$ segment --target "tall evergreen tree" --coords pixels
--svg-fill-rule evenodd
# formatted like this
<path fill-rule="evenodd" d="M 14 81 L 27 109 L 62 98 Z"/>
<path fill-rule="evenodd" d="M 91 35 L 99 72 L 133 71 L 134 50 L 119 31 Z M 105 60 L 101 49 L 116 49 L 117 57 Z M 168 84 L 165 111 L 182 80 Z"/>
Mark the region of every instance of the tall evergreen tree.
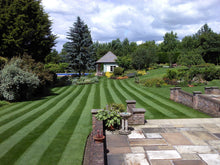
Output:
<path fill-rule="evenodd" d="M 0 0 L 0 32 L 1 30 L 0 37 L 0 56 L 11 58 L 15 56 L 23 55 L 25 53 L 31 55 L 33 59 L 39 61 L 43 61 L 46 56 L 51 52 L 51 48 L 55 45 L 56 36 L 52 34 L 51 29 L 51 22 L 48 17 L 47 13 L 45 13 L 41 4 L 41 0 Z"/>
<path fill-rule="evenodd" d="M 70 40 L 71 41 L 67 43 L 66 49 L 67 55 L 69 59 L 69 65 L 71 69 L 78 72 L 81 77 L 81 73 L 83 73 L 84 75 L 85 71 L 86 71 L 94 69 L 95 59 L 95 55 L 94 51 L 93 44 L 90 32 L 87 25 L 82 21 L 80 17 L 79 18 L 78 16 L 76 21 L 70 29 L 70 32 L 68 32 L 68 37 L 66 38 Z"/>

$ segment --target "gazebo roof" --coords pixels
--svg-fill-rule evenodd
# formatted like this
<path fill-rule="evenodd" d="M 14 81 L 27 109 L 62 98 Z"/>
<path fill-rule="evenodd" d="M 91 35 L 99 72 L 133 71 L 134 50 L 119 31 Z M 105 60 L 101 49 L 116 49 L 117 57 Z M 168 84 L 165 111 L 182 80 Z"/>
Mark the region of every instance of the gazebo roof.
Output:
<path fill-rule="evenodd" d="M 117 56 L 115 55 L 110 51 L 107 53 L 97 61 L 95 62 L 98 63 L 116 63 Z"/>

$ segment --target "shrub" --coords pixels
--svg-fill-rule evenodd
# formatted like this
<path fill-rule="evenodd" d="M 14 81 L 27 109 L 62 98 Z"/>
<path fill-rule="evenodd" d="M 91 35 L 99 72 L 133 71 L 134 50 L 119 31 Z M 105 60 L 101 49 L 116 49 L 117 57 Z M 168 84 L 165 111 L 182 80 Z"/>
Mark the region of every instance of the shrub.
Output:
<path fill-rule="evenodd" d="M 116 67 L 115 69 L 114 67 L 114 72 L 113 72 L 115 76 L 119 76 L 123 74 L 123 71 L 124 69 L 120 67 Z"/>
<path fill-rule="evenodd" d="M 22 58 L 22 62 L 20 66 L 20 68 L 21 68 L 29 72 L 32 72 L 37 75 L 40 80 L 40 84 L 38 88 L 39 93 L 45 92 L 44 91 L 45 89 L 50 87 L 53 86 L 57 78 L 56 74 L 54 72 L 50 71 L 48 70 L 50 69 L 45 68 L 44 64 L 39 62 L 35 62 L 35 60 L 30 57 L 32 56 L 24 55 Z"/>
<path fill-rule="evenodd" d="M 73 84 L 73 83 L 70 77 L 66 76 L 65 76 L 58 78 L 55 85 L 56 86 L 58 87 L 65 86 Z"/>
<path fill-rule="evenodd" d="M 24 100 L 32 98 L 31 97 L 34 93 L 36 88 L 39 86 L 40 82 L 39 78 L 34 74 L 27 71 L 21 69 L 19 66 L 22 62 L 22 60 L 21 59 L 18 59 L 14 60 L 10 63 L 6 65 L 5 66 L 2 70 L 1 72 L 0 79 L 1 84 L 0 85 L 0 92 L 2 95 L 4 99 L 11 101 L 17 101 Z"/>
<path fill-rule="evenodd" d="M 109 105 L 107 111 L 106 109 L 102 110 L 99 110 L 95 117 L 99 120 L 103 120 L 104 121 L 106 126 L 108 127 L 117 125 L 118 127 L 120 124 L 121 117 L 119 113 L 125 111 L 125 106 L 123 104 L 119 104 L 113 103 Z"/>
<path fill-rule="evenodd" d="M 154 79 L 149 79 L 145 80 L 144 85 L 144 86 L 151 87 L 155 86 L 158 87 L 162 87 L 160 86 L 164 84 L 164 81 L 162 79 L 158 78 L 152 78 Z"/>
<path fill-rule="evenodd" d="M 0 69 L 2 69 L 8 61 L 8 59 L 4 57 L 1 57 L 0 55 Z"/>
<path fill-rule="evenodd" d="M 9 102 L 5 101 L 0 101 L 0 107 L 2 107 L 2 106 L 10 104 Z"/>
<path fill-rule="evenodd" d="M 220 70 L 215 68 L 213 65 L 212 67 L 208 67 L 204 68 L 203 73 L 203 78 L 208 81 L 212 81 L 214 79 L 219 79 L 220 75 Z"/>
<path fill-rule="evenodd" d="M 167 69 L 167 78 L 171 80 L 174 79 L 178 78 L 177 77 L 177 72 L 178 71 L 174 70 L 169 69 L 168 71 Z"/>
<path fill-rule="evenodd" d="M 73 79 L 72 84 L 76 85 L 80 85 L 91 84 L 99 82 L 99 81 L 98 77 L 88 78 L 90 77 L 80 77 L 79 79 L 77 78 Z"/>
<path fill-rule="evenodd" d="M 57 64 L 51 63 L 47 63 L 49 64 L 45 64 L 45 68 L 46 68 L 53 72 L 58 73 L 64 73 L 65 72 L 67 67 L 68 67 L 69 64 L 67 63 L 61 63 Z"/>

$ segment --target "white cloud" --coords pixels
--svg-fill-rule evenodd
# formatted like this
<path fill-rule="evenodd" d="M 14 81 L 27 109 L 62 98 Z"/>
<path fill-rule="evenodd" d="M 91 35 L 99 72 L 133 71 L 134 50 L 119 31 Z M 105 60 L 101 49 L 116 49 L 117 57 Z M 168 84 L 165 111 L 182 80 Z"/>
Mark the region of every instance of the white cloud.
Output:
<path fill-rule="evenodd" d="M 139 41 L 154 40 L 157 42 L 163 41 L 163 36 L 166 32 L 170 32 L 172 30 L 178 34 L 179 38 L 196 33 L 199 28 L 206 23 L 216 32 L 220 33 L 220 22 L 219 11 L 220 5 L 219 0 L 208 0 L 210 1 L 199 0 L 190 1 L 182 0 L 110 0 L 42 0 L 42 3 L 46 12 L 48 12 L 53 22 L 53 33 L 60 37 L 57 40 L 57 49 L 61 49 L 63 44 L 67 42 L 66 35 L 70 28 L 76 20 L 76 16 L 80 16 L 89 27 L 94 41 L 107 42 L 117 38 L 123 39 L 127 37 L 131 41 Z"/>

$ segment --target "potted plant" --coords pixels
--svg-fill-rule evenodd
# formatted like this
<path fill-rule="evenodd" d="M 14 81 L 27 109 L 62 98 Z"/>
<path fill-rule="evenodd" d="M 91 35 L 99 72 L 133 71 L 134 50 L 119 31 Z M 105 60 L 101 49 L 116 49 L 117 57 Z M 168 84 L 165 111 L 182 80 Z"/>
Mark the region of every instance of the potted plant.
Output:
<path fill-rule="evenodd" d="M 121 118 L 120 114 L 118 113 L 126 111 L 125 110 L 125 108 L 123 104 L 119 104 L 113 103 L 108 106 L 108 109 L 105 108 L 104 110 L 99 110 L 97 114 L 96 113 L 96 118 L 99 120 L 103 120 L 105 122 L 105 126 L 109 128 L 110 128 L 110 130 L 115 129 L 112 127 L 119 126 L 120 126 Z"/>
<path fill-rule="evenodd" d="M 93 138 L 94 140 L 98 142 L 103 142 L 104 138 L 105 140 L 105 135 L 104 137 L 102 130 L 101 133 L 98 129 L 97 132 L 97 133 Z"/>

